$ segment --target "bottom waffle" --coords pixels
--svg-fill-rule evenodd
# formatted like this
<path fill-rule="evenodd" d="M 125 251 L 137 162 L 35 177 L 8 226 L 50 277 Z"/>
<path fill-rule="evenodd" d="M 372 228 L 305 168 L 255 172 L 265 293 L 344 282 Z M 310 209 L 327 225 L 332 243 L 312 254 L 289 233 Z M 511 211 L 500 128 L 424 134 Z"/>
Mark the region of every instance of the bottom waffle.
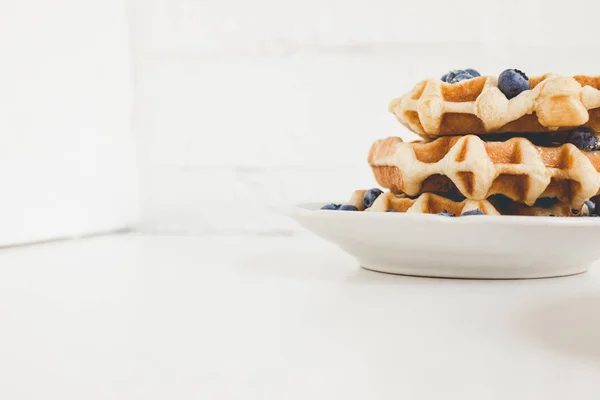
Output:
<path fill-rule="evenodd" d="M 355 190 L 347 204 L 355 206 L 359 211 L 376 212 L 385 212 L 389 210 L 394 210 L 398 212 L 435 214 L 439 214 L 445 211 L 454 215 L 461 215 L 469 211 L 479 210 L 486 215 L 511 215 L 534 216 L 558 216 L 562 217 L 581 216 L 588 214 L 587 206 L 583 206 L 580 210 L 572 209 L 567 205 L 559 202 L 554 202 L 545 206 L 528 206 L 503 196 L 494 196 L 487 200 L 467 200 L 457 201 L 438 195 L 430 193 L 424 193 L 415 198 L 411 198 L 403 194 L 396 194 L 389 192 L 381 194 L 369 208 L 365 209 L 363 201 L 366 190 Z"/>

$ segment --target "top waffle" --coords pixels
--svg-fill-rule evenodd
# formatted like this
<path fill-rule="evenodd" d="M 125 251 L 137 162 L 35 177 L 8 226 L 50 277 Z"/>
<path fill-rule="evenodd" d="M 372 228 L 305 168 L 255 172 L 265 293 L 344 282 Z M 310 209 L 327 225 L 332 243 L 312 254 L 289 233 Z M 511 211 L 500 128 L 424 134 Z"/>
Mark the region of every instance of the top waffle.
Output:
<path fill-rule="evenodd" d="M 580 76 L 567 77 L 554 74 L 547 74 L 540 77 L 529 78 L 531 88 L 509 100 L 497 87 L 497 78 L 493 76 L 482 76 L 452 84 L 446 83 L 438 79 L 431 79 L 420 82 L 408 93 L 392 101 L 389 107 L 401 123 L 414 132 L 424 137 L 448 135 L 480 134 L 510 132 L 548 132 L 585 125 L 600 132 L 600 77 Z"/>

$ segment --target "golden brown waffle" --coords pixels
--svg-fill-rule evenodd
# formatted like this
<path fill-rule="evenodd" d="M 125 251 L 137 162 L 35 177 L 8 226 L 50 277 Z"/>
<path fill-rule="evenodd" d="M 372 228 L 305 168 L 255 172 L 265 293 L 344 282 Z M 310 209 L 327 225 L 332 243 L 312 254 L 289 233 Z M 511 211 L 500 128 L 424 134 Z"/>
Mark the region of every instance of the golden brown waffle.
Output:
<path fill-rule="evenodd" d="M 579 210 L 573 210 L 567 205 L 558 202 L 546 208 L 540 207 L 532 207 L 504 198 L 497 197 L 489 200 L 468 200 L 457 201 L 438 195 L 430 193 L 424 193 L 414 199 L 410 198 L 403 194 L 396 194 L 389 192 L 380 195 L 370 208 L 364 210 L 362 199 L 366 190 L 356 190 L 347 204 L 356 206 L 360 211 L 375 212 L 384 212 L 392 209 L 399 212 L 416 213 L 439 214 L 444 210 L 454 215 L 460 215 L 468 211 L 478 209 L 487 215 L 560 216 L 579 216 Z"/>
<path fill-rule="evenodd" d="M 530 78 L 530 89 L 509 100 L 497 87 L 497 76 L 484 76 L 449 84 L 437 79 L 431 79 L 420 82 L 408 93 L 392 101 L 388 107 L 401 123 L 414 132 L 424 137 L 447 135 L 480 134 L 502 132 L 546 132 L 572 128 L 583 125 L 588 126 L 597 131 L 600 130 L 600 77 L 580 76 L 569 77 L 552 74 L 547 74 L 543 76 Z"/>
<path fill-rule="evenodd" d="M 421 142 L 404 143 L 400 138 L 392 137 L 377 141 L 372 145 L 368 159 L 379 184 L 395 193 L 405 193 L 412 197 L 424 192 L 460 194 L 471 200 L 483 200 L 495 194 L 501 194 L 531 206 L 539 198 L 554 197 L 563 203 L 573 207 L 578 207 L 600 191 L 600 151 L 581 151 L 571 144 L 566 144 L 556 147 L 537 147 L 526 139 L 517 137 L 503 142 L 485 142 L 477 136 L 470 135 L 460 137 L 443 137 L 427 143 Z"/>
<path fill-rule="evenodd" d="M 412 199 L 403 194 L 398 195 L 390 192 L 381 194 L 369 209 L 365 210 L 362 201 L 365 190 L 358 190 L 353 193 L 348 203 L 357 207 L 359 211 L 382 212 L 393 209 L 399 212 L 437 214 L 445 210 L 455 215 L 460 215 L 467 211 L 478 209 L 488 215 L 501 215 L 488 200 L 476 201 L 471 200 L 455 201 L 439 195 L 428 193 L 423 193 L 417 199 Z"/>

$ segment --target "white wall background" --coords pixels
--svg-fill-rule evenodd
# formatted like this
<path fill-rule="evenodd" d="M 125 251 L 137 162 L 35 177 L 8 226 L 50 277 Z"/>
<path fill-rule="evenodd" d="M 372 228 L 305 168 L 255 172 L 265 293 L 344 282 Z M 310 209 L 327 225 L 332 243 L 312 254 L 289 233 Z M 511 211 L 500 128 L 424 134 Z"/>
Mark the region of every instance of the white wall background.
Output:
<path fill-rule="evenodd" d="M 355 189 L 375 185 L 365 158 L 372 140 L 391 135 L 409 135 L 387 111 L 387 102 L 427 76 L 441 76 L 447 69 L 473 67 L 483 73 L 497 74 L 506 68 L 519 68 L 534 76 L 546 72 L 599 74 L 598 3 L 579 1 L 534 1 L 470 2 L 383 0 L 370 1 L 310 0 L 303 1 L 245 0 L 131 0 L 130 9 L 136 78 L 134 130 L 140 145 L 142 172 L 142 230 L 196 233 L 233 232 L 265 233 L 292 232 L 297 226 L 273 212 L 273 208 L 298 201 L 343 200 Z"/>
<path fill-rule="evenodd" d="M 0 181 L 2 190 L 0 194 L 0 245 L 5 245 L 123 229 L 134 223 L 137 217 L 137 168 L 134 143 L 131 132 L 132 83 L 127 8 L 121 0 L 21 0 L 17 1 L 0 1 Z"/>

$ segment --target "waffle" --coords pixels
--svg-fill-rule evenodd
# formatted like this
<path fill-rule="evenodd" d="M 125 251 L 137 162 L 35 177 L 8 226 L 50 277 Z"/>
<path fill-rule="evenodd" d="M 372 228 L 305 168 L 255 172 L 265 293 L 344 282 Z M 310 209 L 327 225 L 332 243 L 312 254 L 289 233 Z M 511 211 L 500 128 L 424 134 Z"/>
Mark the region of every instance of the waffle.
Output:
<path fill-rule="evenodd" d="M 360 211 L 375 212 L 384 212 L 391 209 L 401 212 L 412 213 L 440 214 L 444 209 L 454 215 L 460 215 L 468 211 L 478 209 L 487 215 L 513 215 L 536 216 L 575 216 L 580 214 L 579 210 L 573 210 L 567 205 L 557 202 L 547 207 L 530 207 L 503 197 L 498 196 L 489 200 L 467 200 L 457 201 L 438 195 L 430 193 L 424 193 L 413 199 L 403 194 L 396 194 L 389 192 L 380 195 L 370 208 L 364 210 L 362 199 L 366 190 L 357 190 L 352 195 L 347 204 L 356 206 Z"/>
<path fill-rule="evenodd" d="M 404 126 L 423 137 L 449 135 L 482 134 L 504 132 L 547 132 L 571 128 L 584 125 L 600 131 L 600 77 L 580 76 L 567 77 L 554 74 L 547 74 L 543 76 L 530 78 L 530 89 L 509 100 L 497 87 L 497 78 L 493 76 L 484 76 L 462 81 L 454 84 L 445 83 L 438 79 L 431 79 L 420 82 L 408 93 L 392 101 L 388 108 Z"/>
<path fill-rule="evenodd" d="M 388 210 L 393 209 L 399 212 L 437 214 L 445 210 L 455 215 L 460 215 L 465 212 L 476 209 L 480 209 L 487 215 L 501 215 L 490 202 L 486 200 L 477 201 L 471 200 L 456 201 L 442 196 L 430 193 L 423 193 L 417 199 L 412 199 L 403 194 L 396 194 L 389 192 L 380 195 L 370 208 L 365 210 L 362 201 L 365 190 L 357 190 L 352 195 L 347 204 L 356 206 L 360 211 L 377 212 L 384 212 Z"/>
<path fill-rule="evenodd" d="M 495 194 L 501 194 L 531 206 L 540 198 L 554 197 L 571 207 L 578 207 L 591 197 L 599 193 L 600 185 L 600 151 L 583 151 L 570 144 L 553 147 L 537 147 L 526 139 L 518 137 L 502 142 L 486 142 L 474 135 L 459 137 L 442 137 L 428 143 L 420 142 L 404 143 L 400 138 L 392 137 L 377 141 L 372 145 L 368 159 L 379 184 L 395 193 L 405 193 L 412 197 L 424 192 L 444 193 L 448 196 L 460 195 L 473 200 L 484 200 Z"/>

